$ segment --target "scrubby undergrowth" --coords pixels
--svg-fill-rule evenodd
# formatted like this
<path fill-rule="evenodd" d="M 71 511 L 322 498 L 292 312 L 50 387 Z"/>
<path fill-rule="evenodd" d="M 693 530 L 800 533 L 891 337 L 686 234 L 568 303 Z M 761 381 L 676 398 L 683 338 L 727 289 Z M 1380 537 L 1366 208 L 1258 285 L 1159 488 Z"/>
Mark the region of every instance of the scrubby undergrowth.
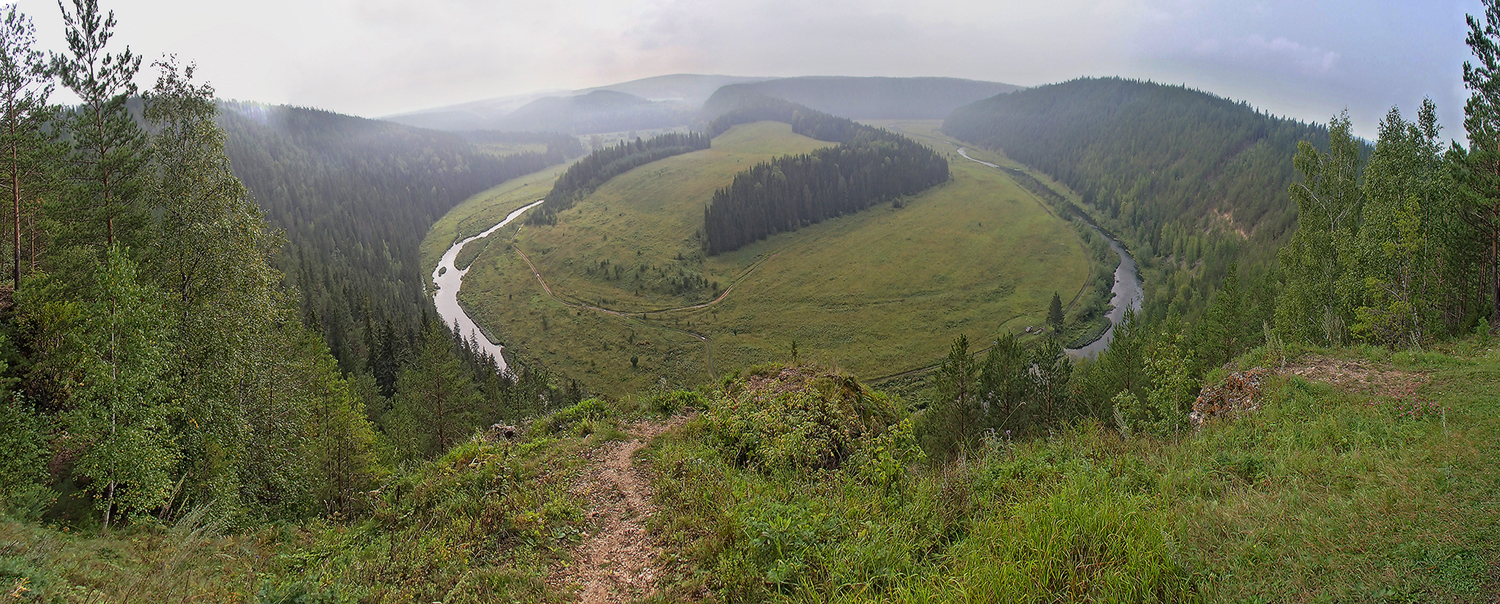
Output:
<path fill-rule="evenodd" d="M 833 371 L 809 366 L 762 366 L 705 391 L 658 393 L 614 403 L 588 401 L 524 425 L 518 441 L 472 439 L 437 460 L 401 468 L 370 499 L 370 514 L 226 535 L 191 516 L 175 527 L 134 526 L 103 535 L 18 520 L 0 521 L 0 601 L 490 602 L 571 600 L 572 589 L 551 580 L 593 528 L 588 501 L 569 495 L 591 449 L 625 436 L 620 430 L 636 419 L 688 412 L 696 416 L 651 442 L 641 462 L 655 482 L 656 513 L 643 520 L 662 549 L 655 601 L 1136 602 L 1271 601 L 1480 602 L 1500 594 L 1500 444 L 1500 353 L 1468 343 L 1441 352 L 1389 354 L 1375 349 L 1322 351 L 1264 377 L 1255 410 L 1211 421 L 1201 430 L 1169 438 L 1123 438 L 1113 428 L 1090 420 L 1029 442 L 990 437 L 950 462 L 930 461 L 916 445 L 905 403 Z M 1237 369 L 1268 365 L 1262 349 L 1242 358 Z M 1383 380 L 1348 379 L 1352 367 Z"/>
<path fill-rule="evenodd" d="M 1127 438 L 1091 420 L 1028 443 L 989 438 L 951 464 L 920 463 L 899 444 L 905 436 L 895 416 L 882 416 L 889 438 L 851 439 L 847 460 L 888 459 L 890 482 L 871 477 L 871 462 L 812 465 L 797 472 L 758 460 L 777 459 L 779 429 L 763 429 L 752 437 L 724 438 L 725 426 L 774 426 L 808 417 L 818 381 L 753 376 L 715 395 L 703 416 L 657 442 L 648 454 L 659 476 L 657 528 L 680 563 L 667 594 L 709 593 L 724 601 L 1054 602 L 1245 601 L 1488 601 L 1500 593 L 1500 472 L 1495 468 L 1500 430 L 1500 354 L 1461 344 L 1446 353 L 1393 354 L 1374 349 L 1331 351 L 1308 357 L 1314 366 L 1342 356 L 1348 364 L 1385 367 L 1385 373 L 1421 377 L 1396 390 L 1315 381 L 1295 362 L 1266 379 L 1258 409 L 1175 438 Z M 1254 351 L 1240 363 L 1264 362 L 1267 351 Z"/>

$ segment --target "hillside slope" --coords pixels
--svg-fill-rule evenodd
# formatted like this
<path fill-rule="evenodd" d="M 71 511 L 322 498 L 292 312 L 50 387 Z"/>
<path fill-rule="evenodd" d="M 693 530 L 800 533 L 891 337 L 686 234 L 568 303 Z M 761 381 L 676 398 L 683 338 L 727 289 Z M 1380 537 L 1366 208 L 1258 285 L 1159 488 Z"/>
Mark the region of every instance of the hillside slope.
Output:
<path fill-rule="evenodd" d="M 242 103 L 223 104 L 218 121 L 227 133 L 226 150 L 236 176 L 245 184 L 272 224 L 286 235 L 280 267 L 304 296 L 303 315 L 309 323 L 319 325 L 345 371 L 360 367 L 366 361 L 366 324 L 378 327 L 388 319 L 402 333 L 415 333 L 429 304 L 423 295 L 424 278 L 417 250 L 426 229 L 456 204 L 496 184 L 565 161 L 562 148 L 499 157 L 479 151 L 458 135 L 303 108 Z"/>
<path fill-rule="evenodd" d="M 1164 271 L 1147 281 L 1147 312 L 1163 314 L 1174 304 L 1185 315 L 1199 310 L 1232 261 L 1262 273 L 1296 224 L 1296 210 L 1286 191 L 1296 177 L 1291 161 L 1299 140 L 1327 148 L 1327 128 L 1271 116 L 1242 103 L 1181 87 L 1115 78 L 1083 79 L 995 96 L 957 109 L 944 121 L 943 130 L 957 139 L 994 150 L 1045 173 L 1080 194 L 1080 205 L 1108 228 L 1123 236 L 1146 268 Z"/>
<path fill-rule="evenodd" d="M 667 128 L 686 124 L 693 112 L 693 107 L 679 102 L 651 101 L 631 94 L 607 90 L 597 90 L 584 95 L 565 97 L 546 97 L 527 104 L 495 120 L 488 128 L 503 131 L 558 131 L 579 134 Z"/>
<path fill-rule="evenodd" d="M 754 92 L 789 101 L 841 117 L 864 119 L 942 119 L 959 107 L 985 98 L 1018 90 L 1018 86 L 1002 83 L 938 77 L 861 77 L 811 76 L 729 85 L 720 91 L 733 95 L 735 89 Z M 709 121 L 731 108 L 733 103 L 717 102 L 711 98 L 705 103 L 703 118 Z"/>

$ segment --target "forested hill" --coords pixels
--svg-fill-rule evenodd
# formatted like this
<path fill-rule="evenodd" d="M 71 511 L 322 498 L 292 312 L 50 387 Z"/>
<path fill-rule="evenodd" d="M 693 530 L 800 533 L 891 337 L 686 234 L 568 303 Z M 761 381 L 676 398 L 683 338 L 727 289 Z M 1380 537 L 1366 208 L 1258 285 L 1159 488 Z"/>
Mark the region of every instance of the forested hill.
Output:
<path fill-rule="evenodd" d="M 668 128 L 687 124 L 694 110 L 681 103 L 651 101 L 631 94 L 607 90 L 597 90 L 587 94 L 565 97 L 546 97 L 529 103 L 494 121 L 490 128 L 507 131 L 558 131 L 578 134 Z"/>
<path fill-rule="evenodd" d="M 564 161 L 566 136 L 549 143 L 547 152 L 499 156 L 479 152 L 458 134 L 440 132 L 310 109 L 242 103 L 223 103 L 218 121 L 227 133 L 226 149 L 236 176 L 245 184 L 271 224 L 283 231 L 287 240 L 279 262 L 289 281 L 302 291 L 304 319 L 320 326 L 345 371 L 364 367 L 368 355 L 366 325 L 381 328 L 388 318 L 398 333 L 416 335 L 427 305 L 423 292 L 423 271 L 418 258 L 418 246 L 428 227 L 457 203 L 495 184 Z"/>
<path fill-rule="evenodd" d="M 725 86 L 704 104 L 705 119 L 710 120 L 735 107 L 734 97 L 743 92 L 752 92 L 790 101 L 816 110 L 843 117 L 865 119 L 942 119 L 960 106 L 992 96 L 1018 90 L 1018 86 L 1002 83 L 938 77 L 895 78 L 891 77 L 838 77 L 816 76 L 779 79 Z"/>
<path fill-rule="evenodd" d="M 1174 301 L 1185 315 L 1200 308 L 1231 262 L 1267 267 L 1296 224 L 1296 211 L 1287 189 L 1297 179 L 1292 160 L 1298 142 L 1305 139 L 1326 150 L 1329 133 L 1324 126 L 1274 117 L 1245 104 L 1183 87 L 1114 78 L 1077 80 L 995 96 L 957 109 L 943 123 L 945 133 L 981 147 L 1003 150 L 1008 157 L 1046 173 L 1081 194 L 1086 209 L 1133 244 L 1148 246 L 1134 251 L 1147 264 L 1157 263 L 1170 274 L 1170 283 L 1149 283 L 1148 312 L 1165 312 Z"/>

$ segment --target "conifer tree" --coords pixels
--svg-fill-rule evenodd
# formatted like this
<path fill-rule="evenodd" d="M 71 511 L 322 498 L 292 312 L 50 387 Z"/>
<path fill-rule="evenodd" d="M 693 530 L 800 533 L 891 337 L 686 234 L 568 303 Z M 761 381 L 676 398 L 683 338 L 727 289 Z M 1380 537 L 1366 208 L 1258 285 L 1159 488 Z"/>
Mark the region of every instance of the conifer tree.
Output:
<path fill-rule="evenodd" d="M 26 212 L 36 213 L 40 195 L 50 188 L 54 156 L 58 150 L 42 128 L 56 115 L 56 108 L 49 104 L 52 85 L 43 53 L 35 48 L 35 34 L 31 19 L 20 13 L 15 4 L 4 6 L 0 24 L 0 176 L 4 179 L 11 202 L 12 246 L 12 279 L 18 285 L 21 279 L 23 230 L 22 221 Z"/>
<path fill-rule="evenodd" d="M 1484 0 L 1485 11 L 1483 21 L 1469 14 L 1466 18 L 1469 30 L 1465 40 L 1479 65 L 1464 62 L 1463 73 L 1464 84 L 1472 93 L 1465 107 L 1465 127 L 1468 133 L 1469 145 L 1467 155 L 1460 154 L 1456 157 L 1467 165 L 1462 172 L 1464 184 L 1460 198 L 1462 216 L 1482 237 L 1484 276 L 1481 280 L 1491 308 L 1490 325 L 1500 325 L 1500 0 Z"/>
<path fill-rule="evenodd" d="M 1060 296 L 1056 291 L 1049 305 L 1048 316 L 1048 323 L 1055 331 L 1060 331 L 1064 320 L 1064 313 Z"/>
<path fill-rule="evenodd" d="M 101 16 L 97 0 L 73 0 L 73 12 L 62 7 L 69 52 L 51 57 L 52 67 L 64 85 L 82 100 L 66 119 L 65 128 L 73 147 L 67 170 L 72 186 L 65 198 L 65 219 L 71 223 L 70 243 L 106 248 L 117 243 L 139 249 L 149 217 L 142 201 L 142 170 L 145 160 L 147 138 L 126 105 L 138 89 L 134 81 L 142 60 L 128 48 L 118 54 L 105 51 L 117 23 L 113 11 Z"/>
<path fill-rule="evenodd" d="M 439 322 L 432 322 L 425 334 L 425 339 L 415 357 L 400 371 L 392 410 L 395 439 L 407 457 L 438 455 L 469 434 L 482 420 L 476 416 L 479 392 L 470 374 L 465 371 L 452 351 L 454 333 Z"/>

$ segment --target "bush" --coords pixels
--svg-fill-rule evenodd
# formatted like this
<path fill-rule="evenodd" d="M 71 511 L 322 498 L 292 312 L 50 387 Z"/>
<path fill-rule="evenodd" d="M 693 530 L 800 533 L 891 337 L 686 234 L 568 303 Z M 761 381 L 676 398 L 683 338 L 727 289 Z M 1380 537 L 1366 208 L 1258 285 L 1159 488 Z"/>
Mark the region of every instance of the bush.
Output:
<path fill-rule="evenodd" d="M 744 380 L 733 384 L 710 404 L 706 419 L 710 436 L 729 459 L 739 466 L 768 470 L 838 469 L 867 440 L 885 433 L 898 419 L 895 407 L 885 395 L 869 391 L 852 378 L 803 366 L 791 366 L 773 373 L 760 368 Z"/>
<path fill-rule="evenodd" d="M 668 415 L 677 413 L 686 409 L 697 409 L 701 410 L 707 408 L 707 399 L 700 393 L 693 391 L 678 390 L 670 392 L 655 394 L 647 402 L 648 409 L 655 413 Z"/>
<path fill-rule="evenodd" d="M 534 424 L 530 430 L 530 436 L 535 437 L 540 436 L 555 435 L 572 429 L 581 422 L 606 419 L 612 416 L 612 411 L 602 400 L 595 398 L 590 398 L 571 406 L 559 410 L 551 414 Z"/>
<path fill-rule="evenodd" d="M 47 450 L 43 435 L 43 423 L 27 407 L 19 395 L 0 402 L 0 509 L 25 518 L 36 518 L 54 496 L 53 492 L 45 487 Z"/>

